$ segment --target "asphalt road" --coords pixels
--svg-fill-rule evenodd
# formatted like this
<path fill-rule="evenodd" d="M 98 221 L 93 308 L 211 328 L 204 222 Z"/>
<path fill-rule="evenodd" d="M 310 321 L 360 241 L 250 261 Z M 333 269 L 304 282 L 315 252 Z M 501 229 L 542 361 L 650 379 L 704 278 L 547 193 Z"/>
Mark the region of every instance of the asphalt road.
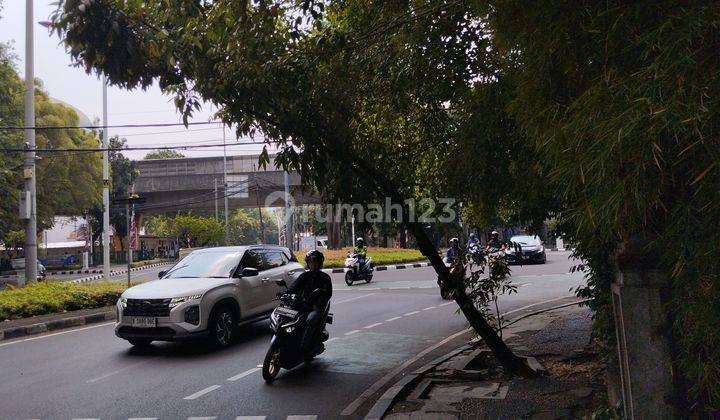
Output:
<path fill-rule="evenodd" d="M 332 306 L 336 322 L 328 327 L 331 337 L 326 352 L 313 362 L 290 371 L 283 371 L 272 386 L 263 383 L 259 370 L 271 336 L 267 320 L 243 328 L 241 341 L 229 348 L 218 352 L 200 343 L 156 343 L 148 350 L 138 350 L 113 335 L 113 323 L 107 323 L 35 337 L 0 343 L 0 418 L 181 418 L 196 417 L 226 419 L 248 418 L 290 419 L 335 418 L 357 406 L 350 417 L 362 417 L 372 402 L 362 400 L 350 406 L 366 390 L 394 369 L 424 350 L 467 328 L 465 320 L 457 314 L 455 303 L 440 299 L 431 267 L 378 272 L 372 283 L 346 287 L 341 275 L 333 275 L 335 290 Z M 501 311 L 517 311 L 528 305 L 533 309 L 553 305 L 553 300 L 573 294 L 568 290 L 582 284 L 582 275 L 567 273 L 574 263 L 567 260 L 568 253 L 551 253 L 547 264 L 542 266 L 513 267 L 513 279 L 520 293 L 501 298 Z M 138 280 L 156 279 L 158 268 L 135 273 Z M 458 335 L 458 340 L 466 340 L 470 335 Z"/>

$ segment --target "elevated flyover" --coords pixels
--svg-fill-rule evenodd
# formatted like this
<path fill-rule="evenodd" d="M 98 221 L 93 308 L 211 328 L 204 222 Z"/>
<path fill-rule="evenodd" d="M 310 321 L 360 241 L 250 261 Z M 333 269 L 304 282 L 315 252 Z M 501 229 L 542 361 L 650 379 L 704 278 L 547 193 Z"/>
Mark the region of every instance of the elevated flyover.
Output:
<path fill-rule="evenodd" d="M 275 168 L 273 155 L 265 169 L 258 167 L 258 155 L 227 156 L 227 189 L 223 185 L 223 157 L 207 157 L 141 160 L 136 162 L 140 173 L 134 184 L 134 192 L 147 200 L 139 209 L 143 214 L 160 213 L 179 210 L 214 211 L 216 203 L 215 198 L 215 189 L 217 185 L 217 207 L 222 210 L 224 203 L 224 195 L 228 196 L 230 208 L 260 207 L 275 207 L 284 206 L 284 172 Z M 321 203 L 320 195 L 302 191 L 300 175 L 292 171 L 289 175 L 290 192 L 296 205 Z"/>

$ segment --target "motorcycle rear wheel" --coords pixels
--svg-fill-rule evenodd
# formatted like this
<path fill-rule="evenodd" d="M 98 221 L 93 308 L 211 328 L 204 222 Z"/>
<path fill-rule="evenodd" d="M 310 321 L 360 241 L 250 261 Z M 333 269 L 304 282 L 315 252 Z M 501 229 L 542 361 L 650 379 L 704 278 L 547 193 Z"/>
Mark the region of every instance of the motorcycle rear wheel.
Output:
<path fill-rule="evenodd" d="M 349 270 L 345 275 L 345 281 L 348 286 L 352 286 L 354 281 L 352 274 Z"/>
<path fill-rule="evenodd" d="M 273 382 L 277 376 L 280 370 L 281 351 L 280 346 L 275 343 L 274 342 L 268 350 L 265 357 L 262 369 L 262 375 L 265 382 L 269 384 Z"/>

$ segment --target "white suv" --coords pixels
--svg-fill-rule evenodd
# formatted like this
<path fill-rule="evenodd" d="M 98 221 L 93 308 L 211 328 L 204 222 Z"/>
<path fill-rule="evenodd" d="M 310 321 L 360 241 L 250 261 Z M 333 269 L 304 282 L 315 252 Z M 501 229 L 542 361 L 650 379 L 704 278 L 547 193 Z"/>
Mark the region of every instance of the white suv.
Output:
<path fill-rule="evenodd" d="M 277 305 L 276 294 L 283 289 L 275 281 L 283 279 L 290 285 L 304 269 L 288 248 L 269 245 L 248 246 L 207 248 L 194 251 L 181 260 L 168 270 L 159 273 L 159 279 L 131 287 L 123 293 L 117 303 L 117 321 L 114 334 L 137 346 L 149 345 L 152 341 L 172 341 L 196 337 L 206 337 L 220 347 L 230 345 L 235 337 L 237 326 L 267 318 Z"/>

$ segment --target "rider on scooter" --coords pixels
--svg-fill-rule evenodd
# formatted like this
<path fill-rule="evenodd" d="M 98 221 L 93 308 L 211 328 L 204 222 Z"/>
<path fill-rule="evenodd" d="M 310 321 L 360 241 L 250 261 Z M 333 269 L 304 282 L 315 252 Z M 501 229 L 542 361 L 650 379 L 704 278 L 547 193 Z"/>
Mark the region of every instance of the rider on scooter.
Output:
<path fill-rule="evenodd" d="M 312 340 L 323 315 L 326 306 L 332 295 L 332 283 L 329 275 L 321 271 L 324 261 L 324 255 L 319 250 L 312 250 L 306 254 L 305 260 L 308 270 L 301 274 L 288 290 L 288 293 L 298 294 L 313 307 L 307 318 L 305 331 L 301 343 L 301 349 L 306 352 L 311 350 Z M 323 290 L 319 295 L 313 296 L 312 292 L 317 289 Z"/>
<path fill-rule="evenodd" d="M 356 239 L 356 245 L 353 251 L 353 253 L 357 255 L 358 259 L 358 263 L 360 271 L 367 270 L 366 264 L 367 258 L 367 247 L 365 247 L 364 240 L 361 236 Z"/>
<path fill-rule="evenodd" d="M 505 249 L 505 244 L 500 241 L 499 236 L 499 232 L 493 230 L 490 235 L 490 238 L 486 246 L 486 251 L 490 252 L 494 252 Z"/>
<path fill-rule="evenodd" d="M 454 237 L 450 239 L 450 248 L 446 251 L 445 262 L 449 263 L 453 261 L 457 261 L 461 255 L 461 250 L 459 246 L 459 239 Z"/>

